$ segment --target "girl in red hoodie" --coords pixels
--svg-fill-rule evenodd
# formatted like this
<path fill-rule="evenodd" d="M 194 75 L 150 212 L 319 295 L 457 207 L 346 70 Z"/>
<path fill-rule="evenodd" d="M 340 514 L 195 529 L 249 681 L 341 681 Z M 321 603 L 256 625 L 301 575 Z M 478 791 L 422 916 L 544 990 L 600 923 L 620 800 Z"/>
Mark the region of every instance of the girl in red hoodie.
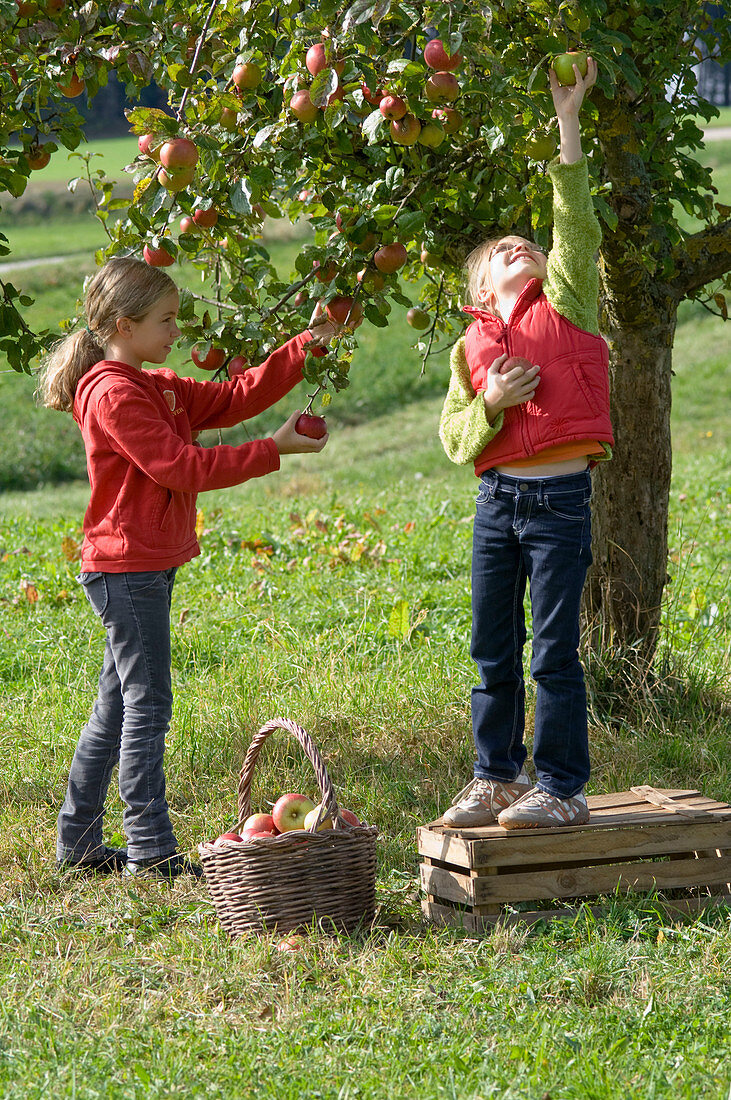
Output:
<path fill-rule="evenodd" d="M 177 567 L 199 553 L 195 529 L 197 492 L 230 486 L 279 470 L 281 454 L 321 452 L 329 436 L 314 440 L 295 432 L 296 411 L 271 437 L 237 446 L 201 447 L 194 442 L 200 430 L 231 426 L 268 408 L 301 381 L 306 345 L 326 342 L 341 329 L 316 310 L 310 329 L 288 341 L 263 363 L 228 382 L 201 382 L 179 377 L 170 369 L 142 370 L 142 363 L 163 364 L 180 333 L 176 322 L 179 304 L 177 287 L 165 272 L 132 258 L 114 258 L 93 276 L 85 296 L 86 327 L 61 341 L 44 366 L 39 389 L 45 406 L 72 412 L 83 434 L 92 496 L 84 520 L 80 582 L 106 630 L 106 646 L 96 701 L 76 748 L 58 824 L 58 866 L 170 878 L 185 872 L 200 875 L 199 867 L 179 855 L 166 801 L 163 762 L 165 738 L 172 712 L 170 626 L 170 600 Z M 118 763 L 127 850 L 107 848 L 101 839 L 104 804 L 113 769 Z"/>
<path fill-rule="evenodd" d="M 590 465 L 610 456 L 613 439 L 609 415 L 608 350 L 597 328 L 598 273 L 594 256 L 602 238 L 590 196 L 586 158 L 582 154 L 578 116 L 583 97 L 596 80 L 596 65 L 590 58 L 585 80 L 574 65 L 575 85 L 561 88 L 551 70 L 551 85 L 560 133 L 560 157 L 548 167 L 554 190 L 554 239 L 549 257 L 532 242 L 515 235 L 483 243 L 468 259 L 473 320 L 452 354 L 452 376 L 440 423 L 440 434 L 449 458 L 458 463 L 472 462 L 481 480 L 474 526 L 472 582 L 472 652 L 482 683 L 472 691 L 472 730 L 477 754 L 473 779 L 443 816 L 444 824 L 457 827 L 499 824 L 507 828 L 550 827 L 585 823 L 589 816 L 584 790 L 589 774 L 586 694 L 578 653 L 580 601 L 587 568 L 591 561 Z M 534 787 L 525 770 L 523 647 L 527 638 L 523 605 L 526 582 L 530 584 L 533 630 L 531 673 L 537 684 L 533 752 L 537 781 Z"/>

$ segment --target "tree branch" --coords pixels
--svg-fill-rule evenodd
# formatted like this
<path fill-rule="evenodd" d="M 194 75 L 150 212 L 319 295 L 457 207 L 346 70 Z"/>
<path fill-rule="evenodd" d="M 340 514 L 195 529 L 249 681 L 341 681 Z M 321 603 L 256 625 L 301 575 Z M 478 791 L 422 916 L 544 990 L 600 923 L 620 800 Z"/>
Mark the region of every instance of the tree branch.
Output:
<path fill-rule="evenodd" d="M 678 297 L 688 297 L 704 286 L 731 271 L 731 218 L 717 225 L 712 225 L 701 231 L 686 238 L 683 244 L 674 250 L 673 257 L 678 274 L 672 281 L 672 285 Z"/>

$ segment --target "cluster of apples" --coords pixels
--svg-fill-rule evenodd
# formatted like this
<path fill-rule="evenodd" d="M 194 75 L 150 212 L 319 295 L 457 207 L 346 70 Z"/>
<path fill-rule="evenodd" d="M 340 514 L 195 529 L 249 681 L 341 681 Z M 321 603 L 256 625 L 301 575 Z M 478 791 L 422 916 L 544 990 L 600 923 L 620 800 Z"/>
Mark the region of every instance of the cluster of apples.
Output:
<path fill-rule="evenodd" d="M 214 844 L 221 845 L 231 842 L 245 842 L 258 838 L 272 838 L 295 830 L 314 831 L 322 807 L 303 794 L 290 792 L 282 795 L 275 803 L 271 813 L 256 813 L 249 816 L 244 823 L 241 833 L 227 832 L 218 837 Z M 338 812 L 339 820 L 355 827 L 363 824 L 352 810 L 340 808 Z M 318 832 L 334 829 L 333 819 L 327 814 L 316 828 Z"/>
<path fill-rule="evenodd" d="M 460 85 L 454 73 L 463 59 L 459 53 L 448 55 L 440 39 L 433 39 L 426 44 L 423 54 L 427 66 L 433 71 L 425 82 L 424 91 L 427 100 L 434 105 L 430 121 L 422 123 L 409 111 L 407 103 L 401 96 L 389 93 L 380 88 L 374 91 L 365 83 L 360 84 L 363 98 L 370 105 L 379 108 L 382 114 L 390 123 L 390 135 L 397 144 L 412 145 L 418 141 L 422 144 L 434 148 L 441 144 L 445 135 L 458 132 L 463 123 L 462 114 L 451 106 L 460 94 Z M 308 70 L 313 77 L 330 66 L 340 78 L 344 68 L 344 62 L 330 59 L 325 44 L 317 43 L 308 50 L 305 61 Z M 309 89 L 303 88 L 295 92 L 289 103 L 289 108 L 298 120 L 306 124 L 314 122 L 318 116 L 318 108 L 312 100 Z M 326 105 L 344 97 L 344 88 L 338 79 L 338 87 L 329 95 Z"/>
<path fill-rule="evenodd" d="M 441 144 L 445 135 L 459 132 L 463 123 L 463 116 L 451 105 L 460 95 L 460 86 L 454 72 L 463 60 L 459 52 L 451 55 L 446 52 L 442 40 L 434 38 L 427 43 L 423 52 L 425 63 L 433 71 L 425 82 L 424 91 L 426 99 L 435 106 L 431 113 L 431 120 L 423 123 L 410 111 L 406 102 L 401 96 L 377 92 L 364 97 L 378 106 L 381 113 L 390 123 L 391 136 L 395 143 L 409 146 L 417 142 L 434 149 Z"/>

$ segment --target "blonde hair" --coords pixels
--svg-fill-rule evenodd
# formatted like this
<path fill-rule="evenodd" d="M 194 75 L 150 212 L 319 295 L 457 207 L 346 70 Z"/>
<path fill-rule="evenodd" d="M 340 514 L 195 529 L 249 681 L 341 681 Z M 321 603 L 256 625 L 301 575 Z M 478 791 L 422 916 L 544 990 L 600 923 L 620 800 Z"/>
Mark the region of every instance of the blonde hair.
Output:
<path fill-rule="evenodd" d="M 519 235 L 508 234 L 503 236 L 490 238 L 484 241 L 470 252 L 465 261 L 466 284 L 467 296 L 472 306 L 479 307 L 490 313 L 498 314 L 497 301 L 492 283 L 489 262 L 496 247 L 503 242 L 511 239 L 524 240 L 533 246 L 533 242 Z M 480 300 L 479 294 L 486 289 L 490 292 L 487 302 Z"/>
<path fill-rule="evenodd" d="M 60 340 L 41 364 L 37 396 L 42 405 L 63 411 L 72 411 L 77 384 L 89 369 L 104 358 L 104 347 L 117 331 L 117 321 L 125 317 L 137 322 L 142 320 L 162 297 L 177 290 L 175 283 L 166 272 L 133 258 L 115 257 L 107 262 L 91 279 L 86 289 L 84 303 L 85 327 Z"/>

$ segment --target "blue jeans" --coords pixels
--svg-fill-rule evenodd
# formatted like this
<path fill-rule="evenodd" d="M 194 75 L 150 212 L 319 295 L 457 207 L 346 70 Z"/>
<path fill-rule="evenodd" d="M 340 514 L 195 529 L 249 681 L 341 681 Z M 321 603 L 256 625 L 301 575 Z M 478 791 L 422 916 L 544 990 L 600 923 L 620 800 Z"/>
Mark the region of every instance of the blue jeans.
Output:
<path fill-rule="evenodd" d="M 171 596 L 176 569 L 131 573 L 82 573 L 79 578 L 92 606 L 106 629 L 106 644 L 97 697 L 89 720 L 81 733 L 72 762 L 65 801 L 58 817 L 57 857 L 62 860 L 78 861 L 98 853 L 102 846 L 102 825 L 105 801 L 114 766 L 119 765 L 119 792 L 124 805 L 123 827 L 127 838 L 128 858 L 135 860 L 166 856 L 177 850 L 168 810 L 163 767 L 165 740 L 172 712 L 170 621 Z"/>
<path fill-rule="evenodd" d="M 476 751 L 475 776 L 512 782 L 523 767 L 527 754 L 524 742 L 525 694 L 522 655 L 526 637 L 523 597 L 529 581 L 533 626 L 531 674 L 537 684 L 533 752 L 538 788 L 564 799 L 581 791 L 590 774 L 585 684 L 578 653 L 580 600 L 587 570 L 591 561 L 590 472 L 526 480 L 489 471 L 483 475 L 477 500 L 473 542 L 472 603 L 473 620 L 471 652 L 482 682 L 472 692 L 472 723 Z"/>

